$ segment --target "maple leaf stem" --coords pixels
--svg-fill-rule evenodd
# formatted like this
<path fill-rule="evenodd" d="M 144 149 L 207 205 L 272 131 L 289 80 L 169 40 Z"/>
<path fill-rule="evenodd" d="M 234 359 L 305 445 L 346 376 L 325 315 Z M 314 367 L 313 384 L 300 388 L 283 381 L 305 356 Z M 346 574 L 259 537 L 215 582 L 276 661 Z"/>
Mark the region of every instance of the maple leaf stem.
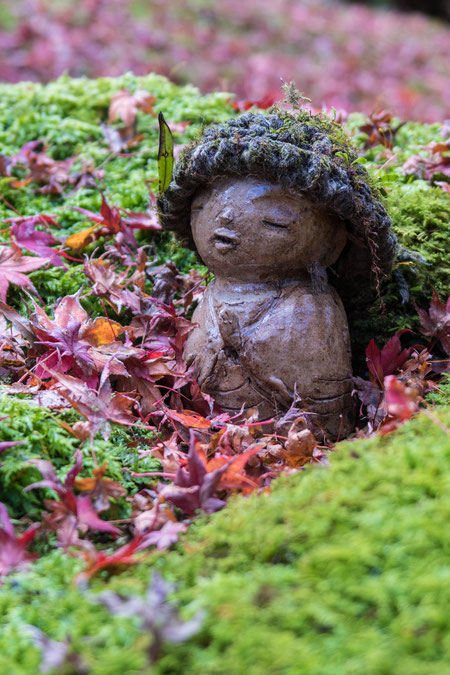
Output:
<path fill-rule="evenodd" d="M 116 158 L 117 154 L 116 152 L 112 152 L 97 166 L 95 170 L 97 171 L 101 169 L 110 161 L 115 158 Z"/>
<path fill-rule="evenodd" d="M 240 427 L 251 427 L 272 424 L 274 421 L 273 417 L 272 419 L 264 421 L 259 421 L 251 423 L 243 424 L 245 423 L 237 425 Z M 226 424 L 222 427 L 219 426 L 221 425 L 217 425 L 218 428 L 226 428 Z M 271 437 L 274 434 L 270 434 Z M 282 438 L 281 436 L 278 437 Z"/>
<path fill-rule="evenodd" d="M 13 211 L 19 216 L 22 217 L 22 214 L 6 199 L 2 193 L 0 193 L 0 199 Z"/>
<path fill-rule="evenodd" d="M 429 409 L 425 408 L 422 411 L 425 415 L 437 425 L 442 431 L 448 435 L 450 435 L 450 428 L 448 427 L 432 413 Z"/>
<path fill-rule="evenodd" d="M 272 476 L 275 476 L 275 478 L 278 474 L 272 470 L 271 470 L 259 476 L 259 482 L 260 484 L 263 480 Z"/>
<path fill-rule="evenodd" d="M 149 472 L 141 473 L 131 472 L 131 476 L 136 477 L 158 476 L 160 476 L 173 479 L 176 475 L 175 473 L 157 472 Z"/>
<path fill-rule="evenodd" d="M 181 393 L 180 391 L 170 387 L 166 385 L 163 385 L 158 383 L 158 388 L 161 388 L 166 389 L 180 395 L 180 397 L 184 398 L 189 401 L 191 401 L 191 399 L 187 396 Z M 160 403 L 163 400 L 166 395 L 163 395 L 165 396 L 156 403 Z"/>
<path fill-rule="evenodd" d="M 25 367 L 25 371 L 23 375 L 17 380 L 17 384 L 19 384 L 28 376 L 33 376 L 32 371 Z M 36 367 L 35 365 L 34 367 Z"/>
<path fill-rule="evenodd" d="M 75 258 L 71 256 L 70 256 L 62 249 L 54 249 L 56 253 L 63 256 L 65 258 L 72 261 L 82 263 L 84 262 L 84 260 Z"/>
<path fill-rule="evenodd" d="M 374 176 L 378 176 L 384 169 L 396 159 L 397 159 L 397 154 L 393 154 L 385 163 L 380 166 L 378 170 L 374 173 Z"/>

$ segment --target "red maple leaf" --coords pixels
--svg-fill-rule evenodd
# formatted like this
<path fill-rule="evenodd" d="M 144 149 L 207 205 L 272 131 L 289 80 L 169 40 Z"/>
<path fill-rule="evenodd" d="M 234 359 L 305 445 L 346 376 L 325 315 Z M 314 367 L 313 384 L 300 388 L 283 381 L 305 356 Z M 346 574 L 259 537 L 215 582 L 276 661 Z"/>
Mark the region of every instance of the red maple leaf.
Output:
<path fill-rule="evenodd" d="M 56 245 L 61 246 L 61 242 L 55 239 L 52 234 L 40 230 L 36 230 L 36 226 L 42 224 L 49 224 L 59 227 L 52 217 L 43 214 L 35 216 L 8 219 L 4 222 L 12 222 L 11 233 L 14 237 L 16 242 L 19 246 L 28 250 L 42 258 L 47 258 L 53 266 L 63 266 L 60 256 L 62 254 L 50 247 Z"/>
<path fill-rule="evenodd" d="M 58 302 L 54 311 L 54 319 L 50 318 L 41 307 L 35 304 L 35 310 L 30 320 L 30 325 L 38 340 L 37 344 L 43 345 L 49 349 L 38 358 L 36 376 L 42 379 L 47 379 L 51 377 L 51 370 L 65 373 L 77 366 L 81 371 L 80 375 L 88 376 L 103 369 L 110 360 L 110 371 L 118 374 L 127 372 L 119 357 L 115 344 L 117 336 L 124 332 L 124 328 L 118 323 L 102 317 L 91 320 L 88 314 L 80 304 L 80 291 L 75 294 L 63 298 Z M 123 352 L 124 358 L 127 353 Z"/>
<path fill-rule="evenodd" d="M 99 225 L 98 229 L 88 228 L 91 237 L 97 238 L 102 235 L 116 235 L 116 243 L 125 243 L 133 248 L 137 248 L 137 243 L 131 227 L 123 221 L 118 207 L 109 205 L 103 194 L 100 214 L 91 211 L 80 207 L 71 207 L 85 215 L 92 221 Z M 70 246 L 74 238 L 83 233 L 77 233 L 77 235 L 73 235 L 66 240 L 66 244 Z"/>
<path fill-rule="evenodd" d="M 94 546 L 87 541 L 83 542 L 82 550 L 82 554 L 86 562 L 86 568 L 75 577 L 75 584 L 86 583 L 88 579 L 98 572 L 107 569 L 111 572 L 119 571 L 128 566 L 142 561 L 144 556 L 135 557 L 135 554 L 141 551 L 145 535 L 141 534 L 135 537 L 129 542 L 110 554 L 101 551 L 97 551 Z"/>
<path fill-rule="evenodd" d="M 110 504 L 109 499 L 125 496 L 127 493 L 124 487 L 114 480 L 103 478 L 107 468 L 107 462 L 100 467 L 93 469 L 93 477 L 79 478 L 75 479 L 75 487 L 90 497 L 94 500 L 93 504 L 96 511 L 99 512 L 108 509 Z"/>
<path fill-rule="evenodd" d="M 27 564 L 39 556 L 35 554 L 27 552 L 27 547 L 33 540 L 39 527 L 38 522 L 32 525 L 21 535 L 16 537 L 13 526 L 10 520 L 6 506 L 0 502 L 0 519 L 2 527 L 0 527 L 0 585 L 2 577 L 6 576 L 11 570 L 20 570 L 27 566 Z"/>
<path fill-rule="evenodd" d="M 383 110 L 379 110 L 371 113 L 368 119 L 368 122 L 361 126 L 360 127 L 360 131 L 367 134 L 368 137 L 365 143 L 365 149 L 376 146 L 380 144 L 392 150 L 394 140 L 397 133 L 404 123 L 402 123 L 395 127 L 392 127 L 393 116 L 389 111 Z"/>
<path fill-rule="evenodd" d="M 159 495 L 189 515 L 194 515 L 198 509 L 210 514 L 223 508 L 226 502 L 214 496 L 221 478 L 235 458 L 228 459 L 224 465 L 208 473 L 206 464 L 197 451 L 195 434 L 191 433 L 190 447 L 187 458 L 187 469 L 179 467 L 174 478 L 173 484 L 161 486 Z"/>
<path fill-rule="evenodd" d="M 111 124 L 118 119 L 121 119 L 127 127 L 132 127 L 136 121 L 137 111 L 140 110 L 154 116 L 153 105 L 157 99 L 148 92 L 144 90 L 136 90 L 133 94 L 123 88 L 112 97 L 108 115 L 108 122 Z"/>
<path fill-rule="evenodd" d="M 135 425 L 135 419 L 131 410 L 136 402 L 134 398 L 118 392 L 113 392 L 109 378 L 109 370 L 107 364 L 102 373 L 98 390 L 96 391 L 88 387 L 86 383 L 77 378 L 50 371 L 52 375 L 59 384 L 58 390 L 65 399 L 84 417 L 88 420 L 91 436 L 101 429 L 105 438 L 109 438 L 110 430 L 109 421 L 125 425 Z"/>
<path fill-rule="evenodd" d="M 44 141 L 38 140 L 25 143 L 16 155 L 9 157 L 4 169 L 6 175 L 11 175 L 12 168 L 18 165 L 26 167 L 28 171 L 24 180 L 12 181 L 11 185 L 14 187 L 21 187 L 32 181 L 43 187 L 39 191 L 44 193 L 59 194 L 63 193 L 64 185 L 70 182 L 70 171 L 77 158 L 74 157 L 59 161 L 52 158 L 46 153 L 47 147 Z"/>
<path fill-rule="evenodd" d="M 22 255 L 20 248 L 14 243 L 10 246 L 0 246 L 0 298 L 6 303 L 6 295 L 10 284 L 12 284 L 30 289 L 36 293 L 36 291 L 30 279 L 24 273 L 33 271 L 48 263 L 48 259 L 37 258 Z"/>
<path fill-rule="evenodd" d="M 187 526 L 185 523 L 168 520 L 162 527 L 161 529 L 153 531 L 149 533 L 145 533 L 142 543 L 139 550 L 143 550 L 144 547 L 155 545 L 158 550 L 165 550 L 178 541 L 179 535 L 186 532 Z"/>
<path fill-rule="evenodd" d="M 91 290 L 92 294 L 105 299 L 108 304 L 118 313 L 126 306 L 134 313 L 139 313 L 141 310 L 141 294 L 145 281 L 145 266 L 147 258 L 144 252 L 139 248 L 139 261 L 136 261 L 136 265 L 130 277 L 130 265 L 125 271 L 117 272 L 113 263 L 102 259 L 103 258 L 86 260 L 84 267 L 85 274 L 92 283 Z"/>
<path fill-rule="evenodd" d="M 419 410 L 417 391 L 407 387 L 393 375 L 389 375 L 384 379 L 385 401 L 388 416 L 381 429 L 381 434 L 386 434 L 394 430 L 406 420 L 412 417 Z"/>
<path fill-rule="evenodd" d="M 30 461 L 42 475 L 44 479 L 26 487 L 24 491 L 40 488 L 47 488 L 56 492 L 59 500 L 44 500 L 45 507 L 51 511 L 44 518 L 45 524 L 50 530 L 57 531 L 59 543 L 65 548 L 79 543 L 78 531 L 84 533 L 89 529 L 106 532 L 114 536 L 121 534 L 120 530 L 99 517 L 93 505 L 89 496 L 76 496 L 73 490 L 75 480 L 82 467 L 82 453 L 77 449 L 75 465 L 69 470 L 63 485 L 59 480 L 52 464 L 48 461 L 36 459 Z"/>
<path fill-rule="evenodd" d="M 417 311 L 421 322 L 421 332 L 425 335 L 440 341 L 446 353 L 450 356 L 450 296 L 444 306 L 435 290 L 433 291 L 429 312 L 416 306 Z"/>
<path fill-rule="evenodd" d="M 403 330 L 397 332 L 386 344 L 380 352 L 373 338 L 366 349 L 366 359 L 368 370 L 376 381 L 382 386 L 385 377 L 394 373 L 406 362 L 412 352 L 412 348 L 402 349 L 400 341 L 400 336 L 407 330 Z"/>

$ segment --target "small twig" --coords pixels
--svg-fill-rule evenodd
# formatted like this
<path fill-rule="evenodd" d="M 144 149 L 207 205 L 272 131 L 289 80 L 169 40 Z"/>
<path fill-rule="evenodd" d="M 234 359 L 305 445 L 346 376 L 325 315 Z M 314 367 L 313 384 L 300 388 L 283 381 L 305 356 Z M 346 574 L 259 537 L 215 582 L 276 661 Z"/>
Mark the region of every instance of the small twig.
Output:
<path fill-rule="evenodd" d="M 450 428 L 448 427 L 432 413 L 431 413 L 429 409 L 426 408 L 422 410 L 422 411 L 425 415 L 439 427 L 442 431 L 448 435 L 450 435 Z"/>
<path fill-rule="evenodd" d="M 384 168 L 385 170 L 386 166 L 390 164 L 393 160 L 397 159 L 397 154 L 395 153 L 383 164 L 379 167 L 379 168 L 374 174 L 376 177 Z"/>
<path fill-rule="evenodd" d="M 2 199 L 5 204 L 19 216 L 22 217 L 22 214 L 4 197 L 2 193 L 0 193 L 0 199 Z"/>

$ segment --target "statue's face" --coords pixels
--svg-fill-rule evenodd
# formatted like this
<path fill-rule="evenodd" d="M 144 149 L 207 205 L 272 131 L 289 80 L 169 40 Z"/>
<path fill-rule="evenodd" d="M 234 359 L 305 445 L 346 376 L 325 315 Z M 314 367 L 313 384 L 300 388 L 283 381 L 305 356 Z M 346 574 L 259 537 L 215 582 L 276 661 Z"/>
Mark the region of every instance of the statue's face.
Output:
<path fill-rule="evenodd" d="M 294 194 L 282 187 L 254 178 L 241 178 L 228 177 L 220 179 L 198 192 L 193 201 L 191 221 L 194 240 L 202 260 L 217 275 L 224 275 L 244 281 L 259 281 L 288 278 L 314 265 L 326 267 L 335 262 L 344 248 L 347 238 L 344 225 L 337 217 L 331 216 L 300 195 Z"/>

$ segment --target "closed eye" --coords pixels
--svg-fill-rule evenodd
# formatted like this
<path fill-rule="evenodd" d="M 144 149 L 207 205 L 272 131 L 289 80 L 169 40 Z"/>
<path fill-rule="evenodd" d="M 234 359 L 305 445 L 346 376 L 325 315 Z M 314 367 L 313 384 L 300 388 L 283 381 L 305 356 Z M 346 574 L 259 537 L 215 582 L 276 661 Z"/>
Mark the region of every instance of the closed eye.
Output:
<path fill-rule="evenodd" d="M 191 210 L 194 211 L 199 211 L 203 209 L 203 206 L 201 205 L 197 205 L 199 206 L 193 206 Z"/>
<path fill-rule="evenodd" d="M 288 224 L 273 222 L 275 221 L 263 220 L 263 225 L 267 226 L 268 227 L 279 229 L 288 229 L 289 225 Z"/>

